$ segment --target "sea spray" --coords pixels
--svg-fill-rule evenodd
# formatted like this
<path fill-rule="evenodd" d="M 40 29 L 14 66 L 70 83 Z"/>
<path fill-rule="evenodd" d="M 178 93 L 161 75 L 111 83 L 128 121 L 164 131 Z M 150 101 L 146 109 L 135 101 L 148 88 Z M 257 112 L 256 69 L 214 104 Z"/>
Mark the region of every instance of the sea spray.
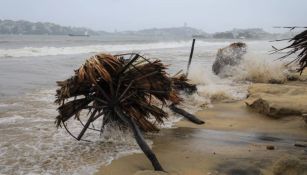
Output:
<path fill-rule="evenodd" d="M 261 56 L 254 53 L 249 53 L 244 56 L 244 57 L 240 64 L 236 66 L 228 66 L 225 70 L 225 75 L 226 73 L 228 78 L 229 77 L 236 81 L 249 81 L 255 83 L 283 83 L 287 81 L 287 77 L 289 74 L 288 68 L 286 67 L 285 62 L 279 60 L 275 60 L 271 57 L 269 55 L 267 56 L 261 55 Z"/>
<path fill-rule="evenodd" d="M 247 93 L 247 84 L 245 83 L 236 83 L 234 82 L 230 79 L 221 78 L 213 73 L 210 69 L 203 67 L 199 66 L 194 66 L 191 70 L 190 76 L 189 77 L 193 83 L 197 84 L 198 92 L 197 91 L 198 98 L 204 98 L 201 100 L 197 100 L 205 104 L 209 104 L 214 101 L 214 102 L 221 101 L 237 100 L 245 98 Z"/>
<path fill-rule="evenodd" d="M 142 51 L 143 52 L 147 50 L 164 49 L 181 48 L 190 47 L 190 41 L 182 41 L 180 42 L 166 42 L 148 43 L 114 44 L 113 45 L 107 44 L 100 44 L 92 45 L 76 46 L 54 47 L 50 46 L 38 47 L 26 47 L 18 48 L 4 49 L 0 49 L 0 58 L 6 58 L 27 57 L 37 57 L 46 56 L 67 55 L 71 55 L 91 53 L 108 52 L 115 52 L 119 51 L 124 52 L 138 52 Z M 197 43 L 197 47 L 201 47 L 204 46 L 210 48 L 214 48 L 229 42 L 210 42 L 200 41 Z"/>

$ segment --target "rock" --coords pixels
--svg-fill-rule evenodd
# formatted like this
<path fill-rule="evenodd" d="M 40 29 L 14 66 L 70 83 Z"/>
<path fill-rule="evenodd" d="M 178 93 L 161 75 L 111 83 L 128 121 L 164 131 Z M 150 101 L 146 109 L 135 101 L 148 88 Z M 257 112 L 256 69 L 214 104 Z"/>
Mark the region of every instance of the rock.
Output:
<path fill-rule="evenodd" d="M 273 118 L 281 118 L 284 116 L 296 115 L 300 115 L 301 114 L 300 111 L 292 109 L 291 108 L 273 105 L 271 105 L 271 101 L 262 99 L 263 98 L 257 98 L 257 99 L 253 101 L 250 103 L 247 102 L 246 104 L 250 107 L 254 109 L 258 112 L 264 114 Z"/>
<path fill-rule="evenodd" d="M 238 65 L 242 59 L 244 54 L 246 53 L 246 49 L 247 47 L 245 43 L 239 42 L 237 43 L 233 43 L 226 47 L 218 50 L 218 52 L 216 56 L 216 59 L 212 67 L 213 72 L 216 74 L 218 74 L 222 71 L 225 66 L 231 66 Z"/>
<path fill-rule="evenodd" d="M 281 84 L 285 83 L 285 80 L 281 79 L 271 79 L 267 82 L 271 84 Z"/>
<path fill-rule="evenodd" d="M 283 157 L 276 161 L 273 166 L 273 174 L 276 175 L 306 175 L 307 173 L 307 166 L 306 161 L 304 162 L 296 158 L 287 156 L 288 157 Z"/>
<path fill-rule="evenodd" d="M 292 74 L 294 73 L 287 75 L 287 80 L 290 81 L 296 81 L 300 80 L 300 75 L 298 74 Z"/>
<path fill-rule="evenodd" d="M 276 148 L 272 145 L 269 145 L 265 147 L 267 148 L 265 149 L 270 150 L 274 150 Z"/>
<path fill-rule="evenodd" d="M 302 114 L 302 116 L 306 124 L 307 124 L 307 114 Z"/>
<path fill-rule="evenodd" d="M 249 94 L 247 99 L 245 101 L 248 107 L 252 108 L 255 111 L 276 119 L 281 118 L 285 116 L 299 116 L 303 114 L 303 113 L 307 113 L 307 87 L 304 85 L 298 86 L 290 85 L 268 84 L 262 84 L 254 84 L 250 86 L 248 90 Z"/>

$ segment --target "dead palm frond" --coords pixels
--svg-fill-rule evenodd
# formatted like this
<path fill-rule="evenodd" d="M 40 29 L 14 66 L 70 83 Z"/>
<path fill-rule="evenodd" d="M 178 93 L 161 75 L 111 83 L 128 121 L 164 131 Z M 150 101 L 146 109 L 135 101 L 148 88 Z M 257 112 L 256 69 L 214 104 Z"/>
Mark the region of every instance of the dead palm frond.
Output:
<path fill-rule="evenodd" d="M 165 118 L 167 118 L 167 113 L 150 101 L 155 99 L 165 105 L 168 100 L 178 103 L 179 98 L 173 90 L 171 86 L 172 82 L 165 72 L 166 67 L 158 60 L 152 61 L 148 61 L 138 64 L 141 57 L 136 54 L 133 59 L 126 63 L 117 56 L 102 54 L 92 57 L 85 62 L 75 73 L 72 77 L 64 81 L 57 82 L 59 88 L 56 95 L 56 103 L 60 104 L 59 111 L 59 115 L 56 121 L 58 127 L 70 118 L 77 114 L 82 110 L 88 110 L 92 109 L 89 115 L 95 113 L 95 116 L 102 114 L 105 118 L 116 115 L 115 109 L 120 110 L 126 116 L 135 120 L 140 128 L 144 131 L 157 131 L 156 123 L 162 123 Z M 112 117 L 104 121 L 109 122 L 115 120 L 121 124 L 126 125 L 127 123 L 118 117 Z M 151 116 L 155 117 L 155 121 L 148 120 Z"/>
<path fill-rule="evenodd" d="M 286 54 L 284 56 L 280 57 L 280 59 L 284 59 L 293 54 L 298 53 L 297 57 L 288 64 L 290 64 L 294 62 L 298 62 L 299 66 L 298 72 L 302 73 L 303 71 L 307 66 L 307 30 L 306 30 L 302 32 L 293 37 L 294 38 L 289 39 L 289 42 L 293 42 L 290 45 L 281 49 L 277 49 L 276 47 L 273 47 L 274 51 L 272 52 L 274 53 L 286 50 Z"/>
<path fill-rule="evenodd" d="M 186 75 L 179 72 L 172 77 L 173 84 L 173 88 L 177 91 L 183 91 L 188 94 L 192 94 L 196 92 L 197 90 L 197 88 L 195 84 L 190 83 L 188 77 L 187 79 Z"/>

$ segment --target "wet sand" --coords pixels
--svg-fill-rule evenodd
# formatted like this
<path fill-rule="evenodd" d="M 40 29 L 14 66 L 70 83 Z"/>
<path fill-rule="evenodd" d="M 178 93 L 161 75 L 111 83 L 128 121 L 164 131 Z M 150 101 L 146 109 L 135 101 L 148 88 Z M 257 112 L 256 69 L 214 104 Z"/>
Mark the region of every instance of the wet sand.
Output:
<path fill-rule="evenodd" d="M 153 140 L 153 149 L 164 168 L 169 174 L 188 175 L 219 174 L 236 175 L 273 174 L 279 171 L 276 163 L 279 159 L 283 159 L 293 161 L 303 167 L 307 166 L 307 148 L 293 146 L 296 142 L 307 144 L 307 127 L 300 116 L 293 116 L 277 120 L 271 119 L 263 115 L 254 112 L 247 108 L 243 100 L 230 103 L 222 103 L 214 104 L 214 107 L 200 111 L 196 115 L 207 122 L 203 125 L 195 125 L 185 120 L 184 119 L 176 124 L 177 128 L 169 129 L 164 129 L 158 134 L 146 137 Z M 161 174 L 166 173 L 152 172 L 153 168 L 143 153 L 131 155 L 114 160 L 110 165 L 101 167 L 97 175 L 131 175 L 136 174 L 140 175 Z M 307 174 L 307 170 L 300 170 L 299 174 L 303 173 Z M 268 146 L 274 147 L 274 150 L 268 150 Z M 291 174 L 296 173 L 294 169 Z"/>
<path fill-rule="evenodd" d="M 110 165 L 104 166 L 95 174 L 100 175 L 119 175 L 123 174 L 132 175 L 158 175 L 163 174 L 186 175 L 256 175 L 260 174 L 269 175 L 307 175 L 307 147 L 299 147 L 294 145 L 297 144 L 307 146 L 307 125 L 301 116 L 292 115 L 275 119 L 259 113 L 245 105 L 246 100 L 231 102 L 221 102 L 213 104 L 213 108 L 205 108 L 195 114 L 207 123 L 203 125 L 196 125 L 184 119 L 178 122 L 173 129 L 164 129 L 158 134 L 145 136 L 153 141 L 153 149 L 164 168 L 169 173 L 158 172 L 154 172 L 152 166 L 143 153 L 135 154 L 120 158 L 113 161 Z M 306 79 L 301 81 L 287 82 L 286 85 L 306 88 Z M 301 105 L 306 104 L 307 99 L 303 99 L 298 96 L 297 104 Z M 289 98 L 295 98 L 290 92 Z M 280 85 L 282 91 L 286 86 Z M 275 96 L 278 102 L 278 95 L 268 94 Z M 253 84 L 257 87 L 262 84 Z M 272 85 L 268 85 L 276 88 L 276 85 Z"/>

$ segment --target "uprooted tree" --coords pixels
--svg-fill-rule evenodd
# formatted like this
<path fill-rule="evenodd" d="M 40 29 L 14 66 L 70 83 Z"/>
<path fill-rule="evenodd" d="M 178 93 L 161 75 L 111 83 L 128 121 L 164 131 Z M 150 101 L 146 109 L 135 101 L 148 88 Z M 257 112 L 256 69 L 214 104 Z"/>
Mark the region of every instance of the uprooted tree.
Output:
<path fill-rule="evenodd" d="M 145 141 L 141 132 L 155 132 L 159 131 L 157 124 L 162 123 L 169 115 L 163 110 L 162 106 L 169 106 L 173 111 L 186 117 L 193 122 L 199 124 L 205 123 L 177 106 L 182 100 L 178 95 L 177 91 L 189 87 L 191 91 L 195 91 L 195 87 L 187 82 L 187 79 L 183 77 L 177 77 L 170 78 L 166 72 L 166 66 L 158 60 L 150 60 L 138 54 L 131 53 L 119 55 L 99 54 L 90 57 L 79 69 L 75 70 L 75 74 L 70 78 L 66 80 L 57 82 L 59 87 L 56 94 L 56 103 L 60 105 L 58 109 L 59 114 L 56 118 L 56 127 L 63 126 L 71 136 L 78 140 L 81 140 L 87 129 L 91 129 L 90 124 L 99 119 L 102 120 L 101 128 L 95 130 L 102 133 L 106 125 L 110 123 L 114 123 L 122 129 L 131 128 L 138 144 L 142 150 L 151 162 L 155 170 L 160 171 L 164 171 L 155 155 Z M 66 123 L 72 118 L 79 120 L 82 111 L 87 112 L 87 121 L 85 124 L 81 122 L 83 127 L 78 136 L 73 135 L 69 130 Z"/>

